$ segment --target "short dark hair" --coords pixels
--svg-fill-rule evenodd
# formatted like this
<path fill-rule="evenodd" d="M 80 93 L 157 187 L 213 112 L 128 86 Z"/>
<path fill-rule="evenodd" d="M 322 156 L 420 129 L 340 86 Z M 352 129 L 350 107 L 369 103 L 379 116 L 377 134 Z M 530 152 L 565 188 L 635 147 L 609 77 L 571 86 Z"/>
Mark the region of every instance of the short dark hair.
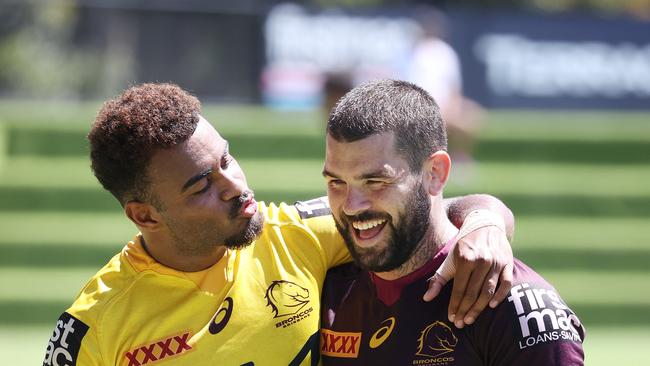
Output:
<path fill-rule="evenodd" d="M 339 102 L 329 115 L 327 133 L 337 141 L 351 142 L 363 139 L 375 134 L 387 132 L 394 132 L 396 137 L 396 150 L 408 161 L 410 169 L 414 171 L 421 168 L 424 161 L 434 152 L 447 149 L 447 140 L 444 123 L 438 106 L 432 97 L 423 89 L 409 82 L 394 80 L 380 80 L 361 85 L 348 92 Z"/>
<path fill-rule="evenodd" d="M 103 187 L 116 197 L 123 206 L 130 200 L 138 200 L 144 202 L 155 200 L 150 194 L 147 170 L 149 162 L 156 150 L 172 147 L 185 141 L 193 134 L 199 120 L 201 106 L 199 100 L 175 84 L 143 84 L 129 88 L 116 98 L 105 102 L 97 116 L 88 135 L 92 170 Z"/>

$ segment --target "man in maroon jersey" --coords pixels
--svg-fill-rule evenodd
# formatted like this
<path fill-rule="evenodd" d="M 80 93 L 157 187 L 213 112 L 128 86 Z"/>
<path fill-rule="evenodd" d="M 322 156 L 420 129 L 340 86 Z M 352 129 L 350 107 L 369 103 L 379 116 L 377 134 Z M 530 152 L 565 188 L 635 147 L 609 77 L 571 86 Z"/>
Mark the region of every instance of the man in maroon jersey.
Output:
<path fill-rule="evenodd" d="M 329 203 L 339 231 L 344 237 L 357 266 L 345 265 L 329 271 L 323 290 L 321 353 L 324 364 L 423 365 L 582 365 L 584 357 L 582 347 L 585 332 L 580 322 L 551 285 L 523 263 L 515 261 L 513 287 L 507 300 L 495 308 L 487 310 L 477 318 L 465 319 L 466 326 L 447 314 L 452 288 L 448 283 L 433 302 L 424 302 L 421 294 L 427 286 L 427 281 L 438 269 L 458 237 L 464 236 L 447 218 L 442 203 L 442 194 L 451 166 L 444 127 L 438 106 L 424 90 L 408 82 L 385 80 L 362 85 L 345 95 L 330 114 L 327 130 L 327 150 L 323 174 L 327 181 Z"/>

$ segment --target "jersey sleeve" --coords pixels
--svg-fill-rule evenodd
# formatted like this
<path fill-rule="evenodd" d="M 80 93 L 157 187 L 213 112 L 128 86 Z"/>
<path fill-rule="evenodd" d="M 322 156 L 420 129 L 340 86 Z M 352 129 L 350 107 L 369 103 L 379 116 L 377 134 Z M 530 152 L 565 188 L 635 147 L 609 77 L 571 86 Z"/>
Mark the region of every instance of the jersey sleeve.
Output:
<path fill-rule="evenodd" d="M 585 336 L 585 330 L 577 316 L 560 297 L 556 289 L 527 267 L 515 261 L 515 284 L 506 300 L 491 313 L 487 313 L 482 322 L 478 321 L 473 334 L 474 342 L 478 348 L 483 348 L 481 353 L 488 359 L 486 364 L 495 365 L 547 366 L 562 365 L 584 365 L 584 356 L 582 344 Z M 490 336 L 499 333 L 498 337 Z"/>
<path fill-rule="evenodd" d="M 294 204 L 299 216 L 302 221 L 318 239 L 326 256 L 327 264 L 328 269 L 351 261 L 352 259 L 343 239 L 336 228 L 331 212 L 327 197 L 322 197 L 306 201 L 299 201 Z"/>
<path fill-rule="evenodd" d="M 68 312 L 64 312 L 57 321 L 55 327 L 46 347 L 45 357 L 43 361 L 43 366 L 67 365 L 74 366 L 100 366 L 103 364 L 100 358 L 100 354 L 96 334 L 96 329 L 94 329 Z"/>

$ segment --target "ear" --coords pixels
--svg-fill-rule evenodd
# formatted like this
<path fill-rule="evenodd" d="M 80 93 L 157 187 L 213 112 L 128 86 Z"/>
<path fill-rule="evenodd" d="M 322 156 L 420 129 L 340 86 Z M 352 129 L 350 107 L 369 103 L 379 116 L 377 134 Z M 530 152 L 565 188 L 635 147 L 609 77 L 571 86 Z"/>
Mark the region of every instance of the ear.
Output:
<path fill-rule="evenodd" d="M 436 196 L 441 194 L 449 176 L 451 165 L 451 160 L 449 154 L 445 151 L 440 150 L 435 152 L 426 160 L 424 165 L 425 171 L 425 187 L 431 196 Z"/>
<path fill-rule="evenodd" d="M 155 207 L 150 204 L 132 200 L 125 204 L 124 209 L 126 216 L 142 231 L 150 232 L 159 230 L 162 224 L 160 215 Z"/>

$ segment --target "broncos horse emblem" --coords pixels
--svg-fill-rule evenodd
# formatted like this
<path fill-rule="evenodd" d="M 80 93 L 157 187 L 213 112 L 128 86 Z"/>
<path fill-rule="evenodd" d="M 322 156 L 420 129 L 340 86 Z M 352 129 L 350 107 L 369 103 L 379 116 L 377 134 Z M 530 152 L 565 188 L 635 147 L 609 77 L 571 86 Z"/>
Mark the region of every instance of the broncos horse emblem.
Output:
<path fill-rule="evenodd" d="M 309 303 L 309 290 L 292 282 L 283 280 L 273 281 L 266 291 L 267 306 L 271 306 L 272 310 L 275 314 L 274 318 L 298 313 L 305 305 Z"/>
<path fill-rule="evenodd" d="M 431 357 L 437 357 L 449 353 L 453 351 L 459 339 L 453 334 L 452 328 L 440 321 L 437 321 L 427 326 L 422 332 L 418 340 L 418 350 L 416 355 Z"/>

